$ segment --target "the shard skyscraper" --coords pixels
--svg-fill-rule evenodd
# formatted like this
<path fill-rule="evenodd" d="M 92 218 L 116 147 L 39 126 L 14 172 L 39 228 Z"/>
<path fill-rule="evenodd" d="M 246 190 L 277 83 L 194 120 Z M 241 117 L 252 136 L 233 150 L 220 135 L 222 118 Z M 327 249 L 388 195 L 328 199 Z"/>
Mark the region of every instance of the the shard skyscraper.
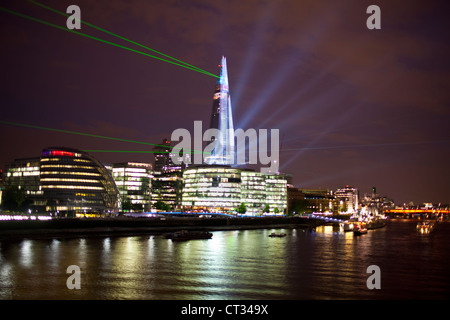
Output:
<path fill-rule="evenodd" d="M 234 130 L 228 78 L 226 59 L 223 55 L 220 67 L 220 77 L 217 82 L 215 92 L 213 98 L 213 103 L 210 128 L 218 129 L 218 136 L 212 139 L 213 147 L 210 155 L 205 157 L 205 162 L 209 164 L 230 165 L 235 164 L 235 151 Z"/>

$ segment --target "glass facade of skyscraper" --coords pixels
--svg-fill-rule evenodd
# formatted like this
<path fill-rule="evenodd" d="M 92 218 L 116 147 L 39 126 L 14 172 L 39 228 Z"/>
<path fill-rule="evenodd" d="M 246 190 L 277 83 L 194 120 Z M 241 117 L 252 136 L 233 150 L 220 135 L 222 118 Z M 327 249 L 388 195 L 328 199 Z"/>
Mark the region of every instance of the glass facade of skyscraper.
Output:
<path fill-rule="evenodd" d="M 230 165 L 235 164 L 235 150 L 234 129 L 232 111 L 227 68 L 226 58 L 222 57 L 220 68 L 220 76 L 216 84 L 216 89 L 213 98 L 213 104 L 211 117 L 210 128 L 214 129 L 218 129 L 218 136 L 212 139 L 214 142 L 214 147 L 211 152 L 211 155 L 207 156 L 205 160 L 206 164 Z"/>

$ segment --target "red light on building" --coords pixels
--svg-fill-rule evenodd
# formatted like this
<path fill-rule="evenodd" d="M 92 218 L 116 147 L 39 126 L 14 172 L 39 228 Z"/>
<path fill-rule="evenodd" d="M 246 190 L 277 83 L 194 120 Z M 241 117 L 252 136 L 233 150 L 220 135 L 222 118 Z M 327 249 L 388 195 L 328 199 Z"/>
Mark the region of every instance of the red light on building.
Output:
<path fill-rule="evenodd" d="M 73 157 L 76 155 L 72 152 L 70 152 L 58 150 L 52 150 L 50 155 L 53 156 L 68 156 Z"/>

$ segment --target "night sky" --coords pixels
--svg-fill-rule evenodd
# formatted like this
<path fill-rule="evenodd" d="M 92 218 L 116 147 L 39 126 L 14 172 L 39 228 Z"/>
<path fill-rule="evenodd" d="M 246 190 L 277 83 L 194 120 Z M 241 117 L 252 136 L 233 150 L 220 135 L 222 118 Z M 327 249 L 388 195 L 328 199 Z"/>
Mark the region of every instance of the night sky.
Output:
<path fill-rule="evenodd" d="M 40 0 L 44 4 L 64 12 L 69 5 L 76 4 L 81 8 L 81 19 L 216 74 L 223 54 L 227 59 L 235 128 L 280 129 L 280 171 L 293 175 L 295 187 L 336 189 L 348 184 L 357 187 L 362 195 L 376 186 L 379 194 L 393 198 L 396 203 L 413 202 L 450 203 L 450 80 L 449 1 L 314 0 L 164 1 L 132 0 L 84 1 Z M 194 120 L 202 120 L 204 129 L 208 128 L 216 78 L 163 62 L 0 11 L 1 64 L 0 75 L 0 120 L 158 144 L 178 127 L 193 131 Z M 39 156 L 43 147 L 64 146 L 85 150 L 151 150 L 151 146 L 0 124 L 0 165 L 18 158 Z M 0 6 L 65 27 L 67 19 L 24 0 L 2 1 Z M 138 161 L 153 162 L 153 154 L 115 153 L 91 153 L 102 162 Z M 368 30 L 366 7 L 376 3 L 381 9 L 381 30 Z M 140 50 L 145 50 L 83 25 L 79 31 Z"/>

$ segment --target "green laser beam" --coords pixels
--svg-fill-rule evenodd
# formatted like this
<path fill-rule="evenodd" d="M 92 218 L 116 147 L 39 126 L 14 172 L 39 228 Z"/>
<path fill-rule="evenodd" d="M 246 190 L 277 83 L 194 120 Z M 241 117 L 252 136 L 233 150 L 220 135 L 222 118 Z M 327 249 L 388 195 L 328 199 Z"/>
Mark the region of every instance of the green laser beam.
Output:
<path fill-rule="evenodd" d="M 146 145 L 157 146 L 169 147 L 171 146 L 167 146 L 149 143 L 147 142 L 143 142 L 125 139 L 104 136 L 92 134 L 78 132 L 59 129 L 43 127 L 41 126 L 31 125 L 13 122 L 11 122 L 0 120 L 0 123 L 8 125 L 37 129 L 59 132 L 64 133 L 80 135 L 92 137 L 112 140 L 133 143 L 142 144 Z"/>
<path fill-rule="evenodd" d="M 3 124 L 28 128 L 38 129 L 57 132 L 64 133 L 79 135 L 97 138 L 126 142 L 146 145 L 157 146 L 168 148 L 173 148 L 172 146 L 162 145 L 145 142 L 131 140 L 118 138 L 99 135 L 72 131 L 65 130 L 32 125 L 6 121 L 0 120 L 0 124 Z M 210 152 L 205 152 L 193 150 L 184 150 L 184 151 L 193 153 L 210 154 Z M 159 153 L 161 152 L 147 151 L 127 151 L 125 152 L 148 153 Z M 98 150 L 95 152 L 123 152 L 119 151 L 108 150 L 104 151 Z"/>
<path fill-rule="evenodd" d="M 159 154 L 166 153 L 172 153 L 169 151 L 160 151 L 140 150 L 83 150 L 81 151 L 92 153 L 141 153 L 148 154 L 155 153 Z M 209 155 L 212 153 L 210 152 L 197 152 L 200 153 Z M 190 152 L 193 154 L 197 153 L 196 151 L 192 151 L 194 152 Z"/>
<path fill-rule="evenodd" d="M 96 153 L 159 153 L 171 153 L 168 151 L 157 151 L 139 150 L 81 150 L 85 152 Z"/>
<path fill-rule="evenodd" d="M 209 75 L 219 78 L 220 77 L 200 68 L 194 66 L 188 63 L 173 57 L 151 48 L 119 35 L 102 28 L 89 23 L 80 19 L 75 19 L 86 25 L 93 28 L 108 34 L 139 46 L 168 58 L 172 59 L 178 62 L 195 69 Z M 31 3 L 66 17 L 69 17 L 70 15 L 40 3 L 33 0 L 27 0 Z"/>
<path fill-rule="evenodd" d="M 96 37 L 63 27 L 54 24 L 46 21 L 29 16 L 12 10 L 6 8 L 0 7 L 0 10 L 29 20 L 50 26 L 61 30 L 66 31 L 98 41 L 104 43 L 121 48 L 127 50 L 146 56 L 175 65 L 204 74 L 210 75 L 209 73 L 181 64 L 152 55 L 121 45 Z M 213 75 L 217 78 L 219 76 Z"/>

